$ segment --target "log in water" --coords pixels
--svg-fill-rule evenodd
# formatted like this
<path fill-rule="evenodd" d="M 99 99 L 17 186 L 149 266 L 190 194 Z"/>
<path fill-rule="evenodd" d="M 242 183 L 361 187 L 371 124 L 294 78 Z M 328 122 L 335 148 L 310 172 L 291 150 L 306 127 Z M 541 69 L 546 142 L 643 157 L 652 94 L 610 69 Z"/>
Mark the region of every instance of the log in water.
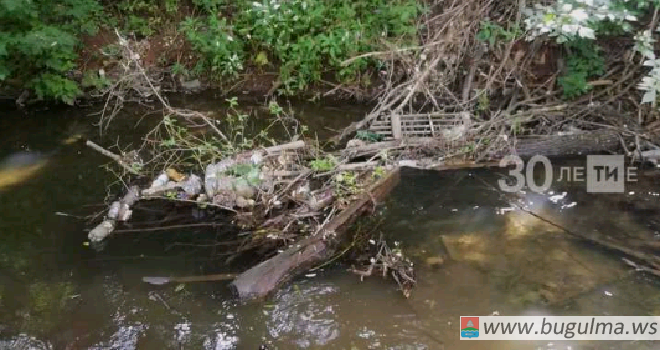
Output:
<path fill-rule="evenodd" d="M 285 251 L 255 266 L 238 276 L 231 284 L 234 293 L 241 299 L 264 297 L 288 280 L 294 277 L 301 272 L 332 257 L 336 251 L 337 244 L 358 216 L 365 210 L 374 205 L 374 201 L 380 201 L 385 198 L 398 183 L 400 177 L 399 170 L 395 169 L 373 185 L 348 207 L 330 221 L 315 235 L 298 242 Z"/>

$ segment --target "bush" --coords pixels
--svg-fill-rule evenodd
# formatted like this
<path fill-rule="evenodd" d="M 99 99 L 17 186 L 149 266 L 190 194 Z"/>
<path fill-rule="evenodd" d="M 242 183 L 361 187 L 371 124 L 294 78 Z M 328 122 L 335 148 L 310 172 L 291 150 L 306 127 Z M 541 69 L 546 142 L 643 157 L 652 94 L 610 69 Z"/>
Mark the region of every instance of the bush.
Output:
<path fill-rule="evenodd" d="M 291 0 L 284 1 L 266 0 L 253 1 L 248 0 L 190 0 L 196 8 L 179 24 L 197 59 L 196 67 L 183 67 L 180 62 L 174 65 L 177 71 L 202 75 L 210 74 L 214 79 L 236 78 L 248 63 L 261 68 L 273 62 L 278 67 L 282 90 L 290 94 L 297 93 L 322 80 L 323 74 L 335 71 L 337 80 L 348 83 L 369 85 L 368 69 L 380 67 L 380 62 L 372 58 L 360 58 L 345 66 L 340 63 L 359 54 L 390 48 L 388 41 L 396 41 L 395 47 L 416 44 L 416 21 L 423 8 L 417 0 Z M 71 104 L 81 93 L 81 86 L 70 77 L 76 66 L 80 37 L 84 33 L 93 34 L 102 23 L 132 32 L 138 37 L 157 34 L 166 23 L 174 23 L 186 10 L 181 5 L 190 3 L 177 0 L 163 0 L 156 2 L 141 0 L 107 1 L 105 11 L 99 0 L 61 0 L 55 3 L 42 0 L 5 0 L 0 2 L 0 20 L 3 24 L 0 34 L 0 83 L 15 90 L 30 89 L 41 99 L 58 99 Z M 82 72 L 86 78 L 89 72 Z"/>
<path fill-rule="evenodd" d="M 558 0 L 553 6 L 535 5 L 534 9 L 526 9 L 525 13 L 526 17 L 525 22 L 528 33 L 527 39 L 532 40 L 541 36 L 549 36 L 565 46 L 571 54 L 567 58 L 568 68 L 564 75 L 557 80 L 562 87 L 564 98 L 578 97 L 591 89 L 586 80 L 592 76 L 603 74 L 604 62 L 593 42 L 599 35 L 628 34 L 632 32 L 634 23 L 641 17 L 648 14 L 653 7 L 660 6 L 660 0 Z M 635 35 L 636 49 L 645 58 L 644 65 L 652 68 L 643 80 L 639 87 L 644 92 L 643 103 L 655 103 L 657 93 L 660 91 L 660 60 L 656 60 L 652 47 L 653 37 L 649 30 Z"/>
<path fill-rule="evenodd" d="M 568 98 L 572 98 L 580 96 L 587 92 L 592 88 L 587 79 L 596 76 L 604 75 L 605 64 L 604 59 L 600 54 L 600 48 L 594 42 L 583 39 L 578 39 L 565 43 L 568 53 L 566 60 L 566 70 L 564 75 L 558 78 L 558 84 L 562 87 L 563 97 Z"/>
<path fill-rule="evenodd" d="M 422 8 L 415 0 L 345 0 L 245 1 L 238 1 L 233 7 L 232 25 L 222 22 L 220 26 L 214 26 L 216 12 L 225 6 L 224 1 L 196 0 L 196 4 L 210 13 L 203 26 L 192 26 L 188 22 L 183 28 L 207 68 L 219 71 L 224 75 L 231 75 L 241 68 L 245 59 L 242 47 L 249 48 L 255 55 L 250 60 L 260 66 L 272 60 L 279 65 L 280 80 L 285 92 L 292 93 L 306 89 L 310 84 L 320 81 L 323 73 L 331 70 L 337 72 L 337 78 L 343 82 L 356 82 L 360 73 L 365 71 L 374 60 L 365 58 L 356 60 L 344 68 L 340 63 L 352 56 L 381 48 L 384 41 L 396 37 L 404 37 L 409 43 L 414 40 L 416 32 L 416 20 Z M 236 44 L 230 45 L 222 40 L 230 34 Z M 227 70 L 219 66 L 229 58 L 231 62 Z"/>
<path fill-rule="evenodd" d="M 81 31 L 92 34 L 97 30 L 98 19 L 102 9 L 97 0 L 61 0 L 55 4 L 51 1 L 39 0 L 31 1 L 8 0 L 0 2 L 0 21 L 3 25 L 0 31 L 0 82 L 16 89 L 31 88 L 40 99 L 56 98 L 71 104 L 81 92 L 76 82 L 66 76 L 76 66 L 77 48 Z"/>
<path fill-rule="evenodd" d="M 235 39 L 232 33 L 232 28 L 227 23 L 225 18 L 219 19 L 214 15 L 209 15 L 203 18 L 195 18 L 189 17 L 183 22 L 182 27 L 187 39 L 199 56 L 199 60 L 195 71 L 198 75 L 208 71 L 212 72 L 218 77 L 236 77 L 243 68 L 243 42 L 239 39 Z"/>

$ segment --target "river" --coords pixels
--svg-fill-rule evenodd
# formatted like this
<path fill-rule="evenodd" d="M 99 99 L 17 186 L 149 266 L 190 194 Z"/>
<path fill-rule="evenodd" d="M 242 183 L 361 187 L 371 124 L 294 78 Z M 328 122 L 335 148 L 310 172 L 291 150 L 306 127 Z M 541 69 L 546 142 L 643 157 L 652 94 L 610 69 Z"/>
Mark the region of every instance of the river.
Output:
<path fill-rule="evenodd" d="M 345 271 L 347 266 L 335 265 L 291 282 L 266 301 L 243 303 L 233 299 L 225 282 L 154 286 L 141 282 L 143 276 L 196 275 L 206 273 L 236 272 L 236 266 L 225 267 L 224 260 L 207 248 L 172 246 L 172 242 L 194 235 L 215 235 L 206 228 L 181 228 L 169 231 L 118 234 L 109 238 L 101 251 L 84 244 L 90 224 L 86 219 L 103 210 L 107 187 L 122 189 L 102 166 L 108 161 L 81 144 L 58 146 L 73 128 L 104 144 L 138 142 L 153 115 L 136 126 L 136 118 L 125 115 L 117 119 L 104 139 L 99 139 L 89 108 L 5 112 L 0 121 L 0 158 L 27 148 L 48 153 L 45 164 L 13 185 L 0 187 L 0 349 L 154 349 L 258 349 L 261 344 L 273 349 L 489 349 L 493 350 L 554 349 L 658 349 L 660 345 L 647 342 L 468 342 L 459 340 L 459 315 L 660 315 L 660 286 L 657 281 L 630 271 L 619 255 L 571 240 L 563 231 L 522 211 L 508 210 L 511 205 L 489 186 L 496 183 L 499 173 L 489 170 L 434 172 L 404 170 L 401 182 L 382 208 L 379 229 L 389 242 L 397 241 L 416 266 L 419 283 L 408 300 L 402 297 L 394 282 L 373 276 L 363 280 Z M 524 200 L 540 215 L 575 230 L 596 230 L 610 234 L 632 231 L 658 235 L 658 220 L 652 210 L 631 209 L 620 203 L 647 203 L 652 209 L 658 204 L 657 182 L 641 182 L 622 195 L 585 194 L 583 186 L 565 186 L 545 194 L 528 193 Z M 324 137 L 366 113 L 364 107 L 333 107 L 302 103 L 295 105 L 296 115 Z M 183 100 L 198 109 L 218 109 L 217 99 L 207 97 Z M 452 259 L 437 267 L 426 263 L 448 251 Z"/>

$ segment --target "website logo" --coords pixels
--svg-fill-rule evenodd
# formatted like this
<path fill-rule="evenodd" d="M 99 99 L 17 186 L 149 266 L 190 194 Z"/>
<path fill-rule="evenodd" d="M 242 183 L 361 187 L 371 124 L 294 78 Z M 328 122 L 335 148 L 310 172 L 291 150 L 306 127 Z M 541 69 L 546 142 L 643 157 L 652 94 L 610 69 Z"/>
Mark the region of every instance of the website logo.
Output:
<path fill-rule="evenodd" d="M 511 165 L 515 165 L 515 169 L 509 169 L 509 179 L 499 179 L 498 183 L 501 190 L 507 192 L 517 192 L 527 188 L 534 192 L 545 193 L 553 186 L 558 170 L 559 176 L 556 182 L 582 182 L 586 181 L 587 193 L 624 193 L 625 182 L 636 182 L 637 168 L 632 166 L 626 167 L 624 155 L 587 155 L 586 166 L 562 166 L 558 169 L 552 165 L 547 157 L 539 155 L 534 156 L 525 163 L 519 156 L 510 155 L 503 158 L 500 163 L 501 168 Z M 544 175 L 539 179 L 535 174 L 535 169 L 538 165 L 543 171 Z M 538 180 L 543 180 L 539 185 Z"/>
<path fill-rule="evenodd" d="M 461 323 L 460 338 L 475 338 L 479 337 L 479 317 L 467 317 L 461 316 L 460 319 Z"/>
<path fill-rule="evenodd" d="M 587 192 L 600 193 L 624 193 L 624 171 L 625 161 L 623 155 L 591 155 L 587 157 Z"/>

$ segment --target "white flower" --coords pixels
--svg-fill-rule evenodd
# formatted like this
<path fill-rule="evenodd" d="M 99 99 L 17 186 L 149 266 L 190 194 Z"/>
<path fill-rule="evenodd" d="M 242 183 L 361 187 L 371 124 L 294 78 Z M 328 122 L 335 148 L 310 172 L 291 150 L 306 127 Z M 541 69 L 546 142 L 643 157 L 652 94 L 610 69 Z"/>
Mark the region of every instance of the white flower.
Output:
<path fill-rule="evenodd" d="M 587 13 L 584 9 L 575 9 L 577 10 L 573 10 L 570 15 L 576 20 L 582 22 L 582 21 L 586 21 L 589 17 Z"/>
<path fill-rule="evenodd" d="M 566 24 L 568 25 L 562 25 L 561 30 L 566 33 L 575 34 L 578 32 L 579 26 L 574 24 L 569 24 L 571 25 Z"/>
<path fill-rule="evenodd" d="M 581 37 L 592 39 L 596 40 L 595 39 L 595 33 L 593 29 L 587 27 L 581 26 L 580 27 L 578 31 L 578 35 Z"/>
<path fill-rule="evenodd" d="M 563 6 L 562 4 L 561 10 L 565 12 L 570 12 L 572 9 L 573 8 L 571 4 L 564 4 Z"/>

